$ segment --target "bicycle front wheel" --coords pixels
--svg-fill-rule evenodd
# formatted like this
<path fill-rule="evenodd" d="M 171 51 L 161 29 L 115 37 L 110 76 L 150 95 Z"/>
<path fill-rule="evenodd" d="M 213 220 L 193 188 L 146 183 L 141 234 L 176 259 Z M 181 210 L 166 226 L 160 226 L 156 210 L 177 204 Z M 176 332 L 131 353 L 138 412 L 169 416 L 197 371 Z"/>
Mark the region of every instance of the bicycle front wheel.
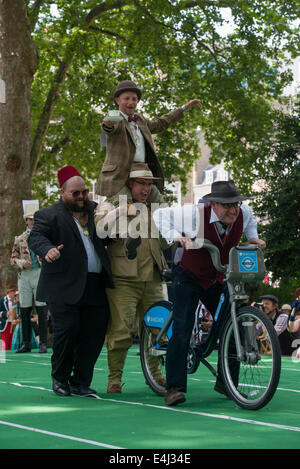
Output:
<path fill-rule="evenodd" d="M 238 310 L 236 317 L 241 340 L 242 352 L 242 360 L 239 362 L 237 358 L 233 326 L 231 318 L 227 323 L 223 332 L 220 345 L 219 357 L 222 375 L 225 387 L 228 394 L 240 407 L 251 410 L 256 410 L 265 406 L 272 398 L 277 388 L 280 376 L 281 368 L 281 355 L 279 343 L 274 327 L 269 318 L 257 308 L 245 306 Z M 263 333 L 265 347 L 262 347 L 261 338 Z"/>

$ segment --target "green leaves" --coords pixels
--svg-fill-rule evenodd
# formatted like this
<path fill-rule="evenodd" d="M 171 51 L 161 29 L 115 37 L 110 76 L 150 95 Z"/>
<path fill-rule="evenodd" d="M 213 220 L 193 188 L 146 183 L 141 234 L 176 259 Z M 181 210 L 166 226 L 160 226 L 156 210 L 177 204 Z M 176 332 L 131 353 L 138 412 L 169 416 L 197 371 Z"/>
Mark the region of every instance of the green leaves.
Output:
<path fill-rule="evenodd" d="M 203 107 L 187 113 L 183 122 L 156 138 L 156 144 L 167 178 L 177 176 L 185 183 L 189 169 L 200 156 L 196 129 L 200 127 L 212 152 L 212 163 L 223 159 L 244 186 L 248 188 L 263 164 L 259 149 L 272 138 L 272 102 L 279 97 L 290 76 L 278 71 L 284 60 L 286 50 L 300 52 L 296 29 L 292 22 L 296 17 L 297 2 L 276 0 L 276 9 L 272 1 L 228 0 L 221 6 L 231 10 L 236 28 L 222 37 L 218 28 L 224 21 L 221 8 L 217 2 L 189 2 L 181 0 L 104 0 L 72 1 L 53 0 L 58 13 L 46 2 L 29 2 L 29 14 L 39 3 L 40 9 L 33 36 L 40 53 L 40 65 L 32 87 L 32 141 L 39 137 L 39 145 L 33 146 L 32 160 L 37 162 L 34 178 L 34 193 L 47 203 L 46 186 L 55 182 L 57 167 L 75 162 L 90 180 L 96 179 L 101 167 L 105 153 L 99 146 L 100 124 L 104 115 L 113 105 L 112 95 L 119 81 L 130 78 L 136 81 L 143 90 L 143 98 L 138 109 L 150 117 L 161 114 L 182 104 L 193 98 L 200 98 Z M 60 68 L 66 71 L 59 77 L 57 72 Z M 45 113 L 46 101 L 50 112 Z"/>
<path fill-rule="evenodd" d="M 256 192 L 255 211 L 263 222 L 260 226 L 262 238 L 266 240 L 267 246 L 265 254 L 268 268 L 273 272 L 274 279 L 288 280 L 290 278 L 300 278 L 300 227 L 299 223 L 300 205 L 300 192 L 299 188 L 300 172 L 299 150 L 300 146 L 300 116 L 298 108 L 298 113 L 292 116 L 278 112 L 273 123 L 276 130 L 272 141 L 261 150 L 261 157 L 265 159 L 265 165 L 261 165 L 260 175 L 264 180 L 263 186 Z"/>

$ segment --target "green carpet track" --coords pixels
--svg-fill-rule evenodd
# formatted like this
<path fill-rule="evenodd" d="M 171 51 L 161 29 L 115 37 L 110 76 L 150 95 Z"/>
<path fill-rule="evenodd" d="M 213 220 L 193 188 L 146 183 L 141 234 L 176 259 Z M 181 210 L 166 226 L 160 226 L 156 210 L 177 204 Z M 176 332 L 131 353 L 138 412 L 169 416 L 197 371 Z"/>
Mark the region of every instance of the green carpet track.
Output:
<path fill-rule="evenodd" d="M 76 397 L 59 397 L 51 391 L 50 364 L 51 350 L 46 354 L 40 354 L 35 351 L 25 354 L 17 354 L 13 351 L 1 352 L 0 361 L 0 399 L 1 405 L 0 428 L 0 449 L 106 449 L 115 454 L 118 449 L 210 449 L 215 448 L 222 449 L 283 449 L 300 447 L 300 362 L 296 362 L 289 358 L 282 358 L 282 372 L 278 389 L 270 403 L 263 409 L 256 411 L 248 411 L 240 408 L 233 402 L 213 390 L 214 378 L 202 364 L 195 374 L 189 376 L 187 402 L 177 407 L 165 407 L 163 398 L 154 394 L 146 384 L 141 369 L 137 346 L 130 349 L 125 368 L 122 394 L 106 394 L 107 378 L 107 364 L 106 349 L 104 349 L 97 362 L 92 385 L 98 392 L 99 399 Z M 216 364 L 217 356 L 215 352 L 210 358 L 211 363 Z"/>

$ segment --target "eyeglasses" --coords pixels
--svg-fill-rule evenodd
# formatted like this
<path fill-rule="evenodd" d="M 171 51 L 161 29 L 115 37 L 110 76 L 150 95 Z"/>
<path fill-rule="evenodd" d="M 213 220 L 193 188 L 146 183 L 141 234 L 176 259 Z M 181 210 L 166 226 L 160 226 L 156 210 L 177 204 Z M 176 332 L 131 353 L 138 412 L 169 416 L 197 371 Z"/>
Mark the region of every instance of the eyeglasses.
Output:
<path fill-rule="evenodd" d="M 136 180 L 134 180 L 134 182 L 145 187 L 151 187 L 153 183 L 151 182 L 149 182 L 149 183 Z"/>
<path fill-rule="evenodd" d="M 86 197 L 89 193 L 89 189 L 86 189 L 82 191 L 77 190 L 75 191 L 70 191 L 70 192 L 72 195 L 72 197 L 76 198 L 80 196 L 81 193 L 83 197 Z"/>
<path fill-rule="evenodd" d="M 241 206 L 242 204 L 241 200 L 240 202 L 232 203 L 220 203 L 218 204 L 222 206 L 226 209 L 233 208 L 237 208 Z"/>

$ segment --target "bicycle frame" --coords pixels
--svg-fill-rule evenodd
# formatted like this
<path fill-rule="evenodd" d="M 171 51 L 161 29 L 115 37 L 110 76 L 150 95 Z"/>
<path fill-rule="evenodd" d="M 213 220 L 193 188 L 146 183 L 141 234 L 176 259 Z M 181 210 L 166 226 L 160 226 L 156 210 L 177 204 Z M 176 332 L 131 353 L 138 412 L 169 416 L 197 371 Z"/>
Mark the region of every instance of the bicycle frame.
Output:
<path fill-rule="evenodd" d="M 228 265 L 222 266 L 220 262 L 220 255 L 218 249 L 208 241 L 204 241 L 203 247 L 209 250 L 214 265 L 217 270 L 224 273 L 227 286 L 224 291 L 220 296 L 219 304 L 215 313 L 210 333 L 205 344 L 193 346 L 201 360 L 207 365 L 209 364 L 204 359 L 209 356 L 214 349 L 225 325 L 230 315 L 232 321 L 237 354 L 237 358 L 240 362 L 243 358 L 243 353 L 241 345 L 240 335 L 236 319 L 236 313 L 242 305 L 248 304 L 249 296 L 245 294 L 244 280 L 253 281 L 262 280 L 265 275 L 265 268 L 262 255 L 257 256 L 257 246 L 250 245 L 233 248 L 230 252 L 229 261 Z M 156 338 L 154 346 L 151 351 L 152 356 L 164 355 L 166 352 L 166 347 L 160 345 L 160 341 L 164 335 L 168 335 L 169 340 L 172 334 L 172 320 L 173 314 L 171 310 L 169 315 L 163 320 L 152 317 L 148 318 L 146 313 L 144 320 L 146 326 L 153 327 L 158 327 L 159 322 L 164 322 Z"/>
<path fill-rule="evenodd" d="M 208 357 L 214 349 L 220 336 L 221 338 L 222 331 L 230 315 L 230 301 L 228 289 L 225 289 L 224 293 L 221 294 L 220 299 L 213 321 L 211 329 L 206 342 L 204 345 L 196 345 L 195 347 L 201 359 Z M 150 355 L 157 356 L 165 354 L 166 348 L 163 344 L 161 347 L 160 342 L 165 334 L 169 339 L 172 334 L 172 327 L 173 313 L 171 310 L 169 314 L 156 338 L 152 351 Z M 146 326 L 151 327 L 157 327 L 159 322 L 155 317 L 148 318 L 146 314 L 145 319 L 144 318 Z M 239 341 L 239 331 L 237 340 Z"/>

